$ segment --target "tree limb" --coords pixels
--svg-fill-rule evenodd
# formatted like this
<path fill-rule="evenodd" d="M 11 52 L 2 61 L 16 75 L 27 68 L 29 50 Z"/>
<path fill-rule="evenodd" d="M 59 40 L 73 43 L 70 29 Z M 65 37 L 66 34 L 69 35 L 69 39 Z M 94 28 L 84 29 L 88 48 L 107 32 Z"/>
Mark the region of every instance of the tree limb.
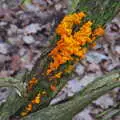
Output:
<path fill-rule="evenodd" d="M 89 104 L 94 100 L 95 100 L 102 95 L 106 93 L 112 89 L 118 87 L 120 87 L 120 70 L 114 72 L 107 74 L 109 75 L 104 76 L 101 78 L 96 79 L 95 81 L 91 83 L 78 94 L 71 100 L 65 103 L 53 106 L 50 106 L 37 112 L 33 113 L 26 117 L 21 120 L 48 120 L 46 119 L 53 120 L 68 120 L 72 119 L 73 116 L 82 110 Z"/>
<path fill-rule="evenodd" d="M 22 94 L 24 91 L 25 93 L 25 87 L 24 83 L 19 80 L 16 79 L 11 77 L 7 77 L 9 78 L 0 78 L 0 87 L 8 87 L 15 88 Z"/>

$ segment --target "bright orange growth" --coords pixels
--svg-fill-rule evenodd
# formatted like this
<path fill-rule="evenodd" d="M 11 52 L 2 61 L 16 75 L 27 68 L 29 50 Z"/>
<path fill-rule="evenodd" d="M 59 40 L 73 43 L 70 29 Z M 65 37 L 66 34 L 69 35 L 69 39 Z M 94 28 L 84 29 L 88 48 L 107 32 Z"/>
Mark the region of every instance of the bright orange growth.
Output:
<path fill-rule="evenodd" d="M 41 94 L 39 92 L 37 95 L 32 101 L 33 104 L 39 104 L 41 101 Z"/>
<path fill-rule="evenodd" d="M 58 78 L 60 78 L 62 74 L 62 72 L 59 72 L 57 73 L 53 76 L 50 77 L 50 80 Z"/>
<path fill-rule="evenodd" d="M 52 91 L 56 91 L 56 89 L 57 89 L 55 85 L 51 85 L 50 88 Z"/>
<path fill-rule="evenodd" d="M 31 103 L 29 104 L 28 105 L 25 109 L 28 111 L 31 111 L 32 109 L 32 104 Z"/>
<path fill-rule="evenodd" d="M 104 34 L 104 30 L 100 27 L 98 27 L 98 28 L 94 30 L 93 35 L 98 36 L 100 36 Z"/>
<path fill-rule="evenodd" d="M 85 45 L 88 43 L 92 44 L 95 40 L 97 36 L 99 36 L 103 35 L 104 31 L 101 27 L 98 28 L 93 31 L 92 30 L 91 25 L 92 27 L 92 23 L 91 21 L 87 21 L 82 27 L 80 27 L 79 31 L 75 32 L 73 31 L 73 25 L 78 24 L 80 24 L 81 21 L 86 15 L 82 12 L 78 13 L 75 13 L 71 15 L 65 16 L 61 23 L 58 26 L 56 30 L 56 33 L 61 36 L 61 38 L 57 43 L 56 47 L 50 52 L 49 56 L 51 56 L 53 60 L 53 62 L 51 62 L 47 71 L 47 75 L 51 73 L 53 71 L 57 69 L 60 65 L 65 63 L 70 60 L 74 60 L 72 56 L 74 55 L 80 58 L 80 59 L 84 57 L 85 53 L 87 52 L 87 48 L 83 47 Z M 74 32 L 74 34 L 72 33 Z"/>
<path fill-rule="evenodd" d="M 38 80 L 38 78 L 37 80 L 34 76 L 28 83 L 28 89 L 27 87 L 28 91 L 32 90 L 33 86 L 37 84 Z"/>
<path fill-rule="evenodd" d="M 26 116 L 31 110 L 32 112 L 32 104 L 30 103 L 25 107 L 25 111 L 21 112 L 21 116 Z"/>
<path fill-rule="evenodd" d="M 72 32 L 72 28 L 74 24 L 80 24 L 81 19 L 85 17 L 86 15 L 82 12 L 78 13 L 75 13 L 71 15 L 65 16 L 64 18 L 58 26 L 56 30 L 56 33 L 62 36 L 65 35 L 69 36 L 69 34 L 70 36 Z"/>
<path fill-rule="evenodd" d="M 25 111 L 26 112 L 21 112 L 21 114 L 19 115 L 24 116 L 25 116 L 29 113 Z"/>
<path fill-rule="evenodd" d="M 21 116 L 25 116 L 30 112 L 31 112 L 34 104 L 39 104 L 41 101 L 41 94 L 39 92 L 36 97 L 26 106 L 24 111 L 22 113 L 21 111 Z M 45 91 L 44 92 L 45 94 Z"/>

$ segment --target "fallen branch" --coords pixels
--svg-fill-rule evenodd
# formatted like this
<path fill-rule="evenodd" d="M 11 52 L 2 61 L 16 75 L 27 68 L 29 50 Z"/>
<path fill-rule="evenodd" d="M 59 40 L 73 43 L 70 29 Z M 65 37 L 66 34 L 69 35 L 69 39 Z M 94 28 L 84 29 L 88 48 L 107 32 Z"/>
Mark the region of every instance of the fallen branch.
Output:
<path fill-rule="evenodd" d="M 101 113 L 97 115 L 96 114 L 96 119 L 98 120 L 102 120 L 100 119 L 104 120 L 108 120 L 113 117 L 119 114 L 120 114 L 120 103 L 117 103 L 117 104 L 110 108 L 109 108 Z"/>
<path fill-rule="evenodd" d="M 91 83 L 84 89 L 71 100 L 65 103 L 53 106 L 50 106 L 37 112 L 33 113 L 26 117 L 21 120 L 48 120 L 46 119 L 53 120 L 68 120 L 72 119 L 73 116 L 84 109 L 88 104 L 92 103 L 92 101 L 97 99 L 99 97 L 106 93 L 112 89 L 118 87 L 120 87 L 120 70 L 113 72 L 106 75 L 101 78 L 97 78 L 94 82 Z"/>
<path fill-rule="evenodd" d="M 24 83 L 19 80 L 16 79 L 11 77 L 7 77 L 9 78 L 0 78 L 0 87 L 5 87 L 16 88 L 22 95 L 25 91 L 25 87 Z"/>

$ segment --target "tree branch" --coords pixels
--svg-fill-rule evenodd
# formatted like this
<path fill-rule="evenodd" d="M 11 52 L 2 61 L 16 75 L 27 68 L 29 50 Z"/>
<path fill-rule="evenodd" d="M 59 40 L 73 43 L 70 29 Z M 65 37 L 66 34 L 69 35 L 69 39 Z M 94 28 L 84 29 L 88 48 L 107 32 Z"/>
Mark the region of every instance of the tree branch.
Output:
<path fill-rule="evenodd" d="M 16 79 L 11 77 L 7 77 L 9 78 L 0 78 L 0 87 L 7 87 L 16 88 L 22 95 L 25 90 L 25 86 L 24 83 L 19 80 Z"/>
<path fill-rule="evenodd" d="M 95 100 L 102 95 L 106 93 L 112 89 L 118 87 L 120 87 L 120 70 L 113 72 L 100 78 L 98 78 L 93 82 L 91 83 L 78 94 L 71 100 L 65 103 L 53 106 L 50 106 L 37 112 L 33 113 L 26 117 L 21 120 L 48 120 L 46 119 L 53 120 L 68 120 L 72 119 L 73 116 L 82 110 L 89 104 L 94 100 Z"/>
<path fill-rule="evenodd" d="M 118 115 L 119 113 L 120 115 L 120 103 L 117 103 L 117 104 L 110 108 L 109 108 L 101 113 L 97 115 L 96 114 L 96 119 L 98 120 L 102 120 L 100 119 L 104 120 L 108 120 L 114 116 Z"/>

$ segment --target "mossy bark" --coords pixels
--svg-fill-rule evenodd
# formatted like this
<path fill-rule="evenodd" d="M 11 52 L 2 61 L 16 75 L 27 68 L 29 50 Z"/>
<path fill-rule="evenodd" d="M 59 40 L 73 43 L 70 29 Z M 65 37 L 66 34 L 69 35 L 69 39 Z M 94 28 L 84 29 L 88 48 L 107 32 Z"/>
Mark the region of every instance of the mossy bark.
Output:
<path fill-rule="evenodd" d="M 94 100 L 96 99 L 107 92 L 116 87 L 119 87 L 120 85 L 120 70 L 114 72 L 102 77 L 97 79 L 93 82 L 91 83 L 78 94 L 75 97 L 69 101 L 62 104 L 57 105 L 53 106 L 50 106 L 39 111 L 31 114 L 28 116 L 22 119 L 23 120 L 48 120 L 46 119 L 53 120 L 71 120 L 73 116 L 82 110 L 89 104 Z"/>
<path fill-rule="evenodd" d="M 78 2 L 73 8 L 73 10 L 69 10 L 73 12 L 83 11 L 87 13 L 88 15 L 88 19 L 90 19 L 94 21 L 94 26 L 100 25 L 102 26 L 106 24 L 106 22 L 110 21 L 120 10 L 120 1 L 118 0 L 77 0 L 78 1 Z M 75 2 L 76 0 L 72 0 L 73 1 Z"/>
<path fill-rule="evenodd" d="M 111 107 L 107 109 L 106 109 L 100 113 L 95 116 L 97 117 L 94 117 L 98 120 L 102 120 L 100 119 L 104 120 L 108 120 L 115 116 L 120 114 L 120 103 L 118 100 L 117 103 Z"/>

